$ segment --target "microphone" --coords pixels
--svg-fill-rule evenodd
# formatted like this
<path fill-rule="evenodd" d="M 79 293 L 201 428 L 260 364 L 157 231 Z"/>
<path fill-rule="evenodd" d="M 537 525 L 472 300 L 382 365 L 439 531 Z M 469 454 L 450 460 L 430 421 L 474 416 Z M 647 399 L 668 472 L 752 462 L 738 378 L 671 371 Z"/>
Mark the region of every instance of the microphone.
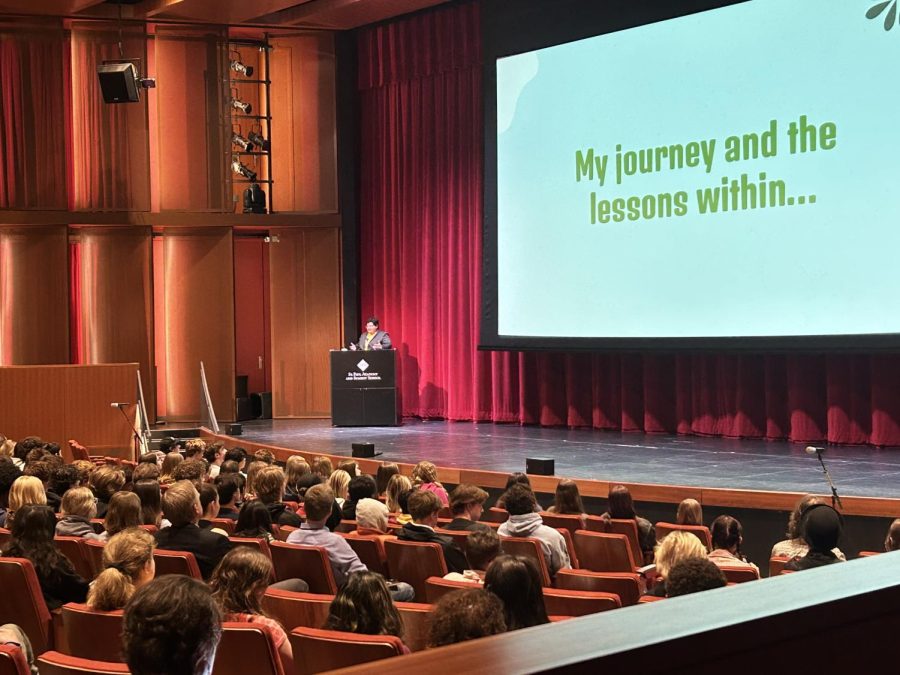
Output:
<path fill-rule="evenodd" d="M 808 446 L 804 449 L 806 453 L 811 455 L 825 452 L 826 448 L 824 447 Z"/>
<path fill-rule="evenodd" d="M 126 406 L 131 405 L 130 403 L 122 402 L 113 402 L 109 404 L 111 408 L 122 408 Z"/>

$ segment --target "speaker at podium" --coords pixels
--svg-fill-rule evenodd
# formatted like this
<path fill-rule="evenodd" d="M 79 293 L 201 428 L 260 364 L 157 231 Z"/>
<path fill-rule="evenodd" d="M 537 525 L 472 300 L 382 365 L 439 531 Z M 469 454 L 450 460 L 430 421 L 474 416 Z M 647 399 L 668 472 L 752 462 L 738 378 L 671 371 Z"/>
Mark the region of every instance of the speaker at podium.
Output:
<path fill-rule="evenodd" d="M 399 423 L 397 405 L 396 378 L 396 351 L 391 349 L 383 350 L 355 351 L 331 350 L 330 355 L 332 396 L 331 394 L 332 422 L 333 426 L 395 426 Z"/>

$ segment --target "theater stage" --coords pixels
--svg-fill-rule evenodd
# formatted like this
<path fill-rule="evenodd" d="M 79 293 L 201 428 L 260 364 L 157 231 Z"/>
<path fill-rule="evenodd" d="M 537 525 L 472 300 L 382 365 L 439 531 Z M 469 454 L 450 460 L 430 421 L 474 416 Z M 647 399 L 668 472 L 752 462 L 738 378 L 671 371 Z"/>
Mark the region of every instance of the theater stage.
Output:
<path fill-rule="evenodd" d="M 631 483 L 644 483 L 781 492 L 829 492 L 816 456 L 804 453 L 804 446 L 780 441 L 744 440 L 553 428 L 484 423 L 407 420 L 399 427 L 333 428 L 327 420 L 273 420 L 245 422 L 243 438 L 260 443 L 301 450 L 350 455 L 350 443 L 357 441 L 373 441 L 383 460 L 414 463 L 425 458 L 440 466 L 510 472 L 524 470 L 526 456 L 555 458 L 556 476 Z M 841 496 L 900 498 L 900 451 L 867 447 L 829 447 L 823 457 Z"/>

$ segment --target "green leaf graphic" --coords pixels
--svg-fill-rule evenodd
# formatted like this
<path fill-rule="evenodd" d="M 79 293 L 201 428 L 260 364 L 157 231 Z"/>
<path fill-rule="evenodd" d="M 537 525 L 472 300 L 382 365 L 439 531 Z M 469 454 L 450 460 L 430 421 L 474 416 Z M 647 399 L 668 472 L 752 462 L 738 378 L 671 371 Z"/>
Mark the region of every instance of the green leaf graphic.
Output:
<path fill-rule="evenodd" d="M 872 7 L 867 11 L 866 16 L 869 19 L 873 19 L 879 15 L 883 11 L 885 7 L 893 2 L 893 0 L 887 0 L 878 4 L 877 4 Z"/>
<path fill-rule="evenodd" d="M 897 8 L 896 4 L 892 4 L 886 16 L 884 25 L 887 32 L 892 29 L 896 20 L 896 14 Z"/>

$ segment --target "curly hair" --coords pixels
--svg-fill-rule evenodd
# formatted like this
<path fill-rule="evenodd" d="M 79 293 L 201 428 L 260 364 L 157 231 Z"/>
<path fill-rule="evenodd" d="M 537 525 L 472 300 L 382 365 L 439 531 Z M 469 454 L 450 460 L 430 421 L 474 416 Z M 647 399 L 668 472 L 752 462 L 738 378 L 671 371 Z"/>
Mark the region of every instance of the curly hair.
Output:
<path fill-rule="evenodd" d="M 412 469 L 411 476 L 412 482 L 414 487 L 422 484 L 431 483 L 438 483 L 438 477 L 436 465 L 428 461 L 421 461 Z"/>
<path fill-rule="evenodd" d="M 338 592 L 331 604 L 324 628 L 331 630 L 374 635 L 392 635 L 402 639 L 403 633 L 403 625 L 400 615 L 393 603 L 384 578 L 379 574 L 368 571 L 350 573 L 345 584 Z"/>
<path fill-rule="evenodd" d="M 428 647 L 437 647 L 502 633 L 507 630 L 503 606 L 499 598 L 494 594 L 479 588 L 455 590 L 443 596 L 436 605 L 432 615 L 428 640 Z"/>

